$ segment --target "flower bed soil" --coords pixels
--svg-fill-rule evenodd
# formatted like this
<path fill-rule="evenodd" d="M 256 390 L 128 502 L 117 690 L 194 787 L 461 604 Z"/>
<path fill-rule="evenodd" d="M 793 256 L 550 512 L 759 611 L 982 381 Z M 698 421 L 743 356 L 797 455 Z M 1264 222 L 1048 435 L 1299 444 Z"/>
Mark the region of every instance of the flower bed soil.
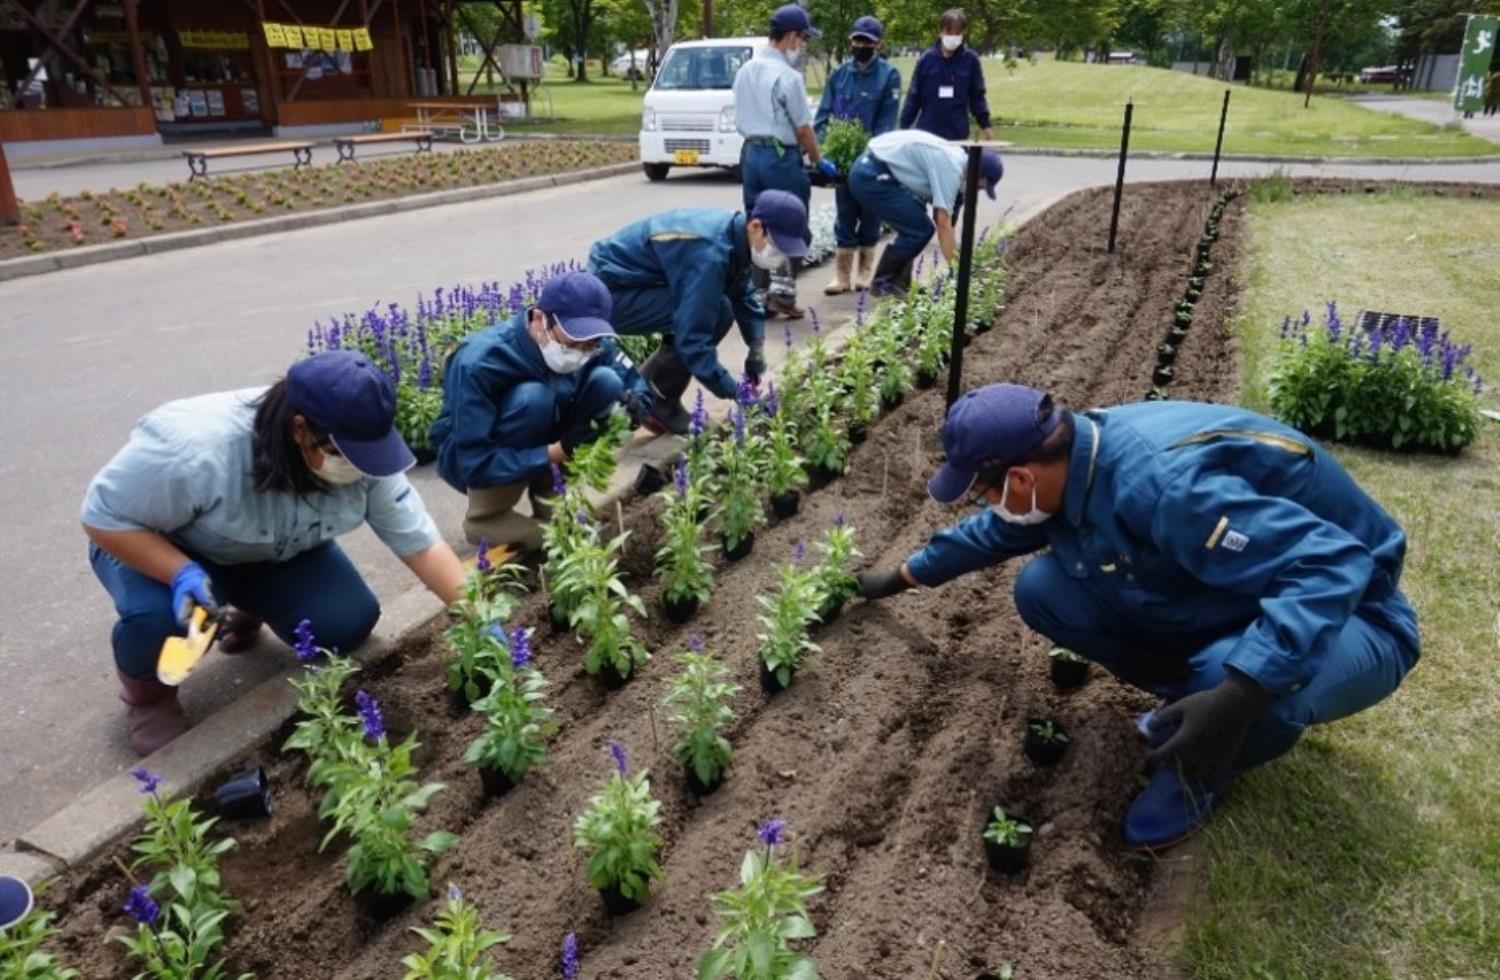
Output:
<path fill-rule="evenodd" d="M 639 157 L 635 145 L 614 142 L 551 140 L 517 143 L 496 148 L 370 159 L 353 165 L 328 163 L 300 170 L 287 168 L 217 176 L 208 179 L 96 191 L 70 197 L 54 195 L 42 200 L 22 201 L 22 225 L 4 227 L 0 237 L 0 259 L 226 224 L 363 202 L 631 162 Z"/>
<path fill-rule="evenodd" d="M 570 929 L 578 931 L 585 978 L 689 978 L 716 930 L 709 895 L 732 885 L 758 821 L 780 815 L 803 868 L 824 876 L 828 890 L 811 902 L 818 935 L 810 950 L 829 980 L 926 978 L 939 939 L 948 946 L 940 976 L 969 980 L 986 965 L 1010 960 L 1026 978 L 1158 978 L 1168 970 L 1132 939 L 1153 864 L 1120 848 L 1117 826 L 1144 767 L 1131 719 L 1149 700 L 1101 675 L 1079 690 L 1058 694 L 1049 680 L 1048 643 L 1022 629 L 1009 594 L 1015 568 L 997 569 L 874 606 L 856 601 L 815 639 L 822 644 L 788 690 L 767 700 L 757 682 L 755 595 L 769 593 L 797 538 L 814 538 L 842 511 L 854 525 L 868 565 L 895 564 L 956 514 L 927 500 L 924 481 L 935 465 L 942 392 L 915 392 L 854 451 L 849 476 L 807 497 L 798 516 L 760 531 L 752 558 L 719 568 L 714 597 L 692 623 L 676 628 L 656 612 L 644 632 L 655 657 L 624 689 L 610 694 L 584 674 L 573 638 L 549 633 L 540 595 L 528 598 L 516 621 L 537 627 L 537 661 L 555 684 L 550 700 L 563 723 L 548 764 L 503 798 L 488 804 L 462 754 L 480 724 L 457 713 L 443 683 L 435 630 L 362 675 L 360 683 L 383 701 L 392 731 L 420 730 L 422 776 L 447 782 L 421 825 L 461 833 L 461 846 L 436 862 L 434 883 L 458 882 L 488 924 L 514 934 L 494 960 L 517 980 L 556 977 L 559 942 Z M 1008 305 L 995 330 L 977 339 L 966 353 L 966 385 L 1013 379 L 1047 387 L 1076 407 L 1138 399 L 1149 387 L 1155 352 L 1184 283 L 1212 195 L 1201 185 L 1132 186 L 1126 198 L 1119 255 L 1103 253 L 1110 196 L 1097 190 L 1074 195 L 1026 227 L 1011 248 Z M 226 945 L 232 968 L 279 980 L 388 977 L 419 943 L 407 927 L 428 922 L 435 906 L 416 906 L 381 926 L 361 917 L 346 891 L 337 847 L 318 855 L 320 828 L 301 782 L 306 764 L 271 747 L 259 753 L 278 789 L 272 821 L 232 827 L 241 844 L 224 859 L 227 886 L 245 904 Z M 619 920 L 607 916 L 570 845 L 572 821 L 610 767 L 603 745 L 621 738 L 635 766 L 649 766 L 664 809 L 664 877 L 644 910 Z M 648 707 L 660 698 L 675 654 L 695 631 L 720 652 L 739 685 L 734 761 L 722 788 L 700 803 L 655 737 Z M 1243 203 L 1237 200 L 1226 213 L 1212 276 L 1181 354 L 1173 397 L 1224 398 L 1234 391 L 1234 353 L 1222 320 L 1234 299 Z M 61 950 L 91 978 L 125 974 L 117 947 L 101 938 L 122 920 L 123 878 L 107 856 L 67 875 L 46 901 L 63 911 Z M 1002 800 L 1037 823 L 1028 871 L 1010 879 L 989 872 L 979 834 L 989 811 Z M 635 530 L 624 564 L 654 611 L 660 590 L 646 577 L 655 540 L 653 500 L 624 510 Z M 1039 770 L 1022 755 L 1025 719 L 1054 716 L 1075 739 L 1057 769 Z"/>

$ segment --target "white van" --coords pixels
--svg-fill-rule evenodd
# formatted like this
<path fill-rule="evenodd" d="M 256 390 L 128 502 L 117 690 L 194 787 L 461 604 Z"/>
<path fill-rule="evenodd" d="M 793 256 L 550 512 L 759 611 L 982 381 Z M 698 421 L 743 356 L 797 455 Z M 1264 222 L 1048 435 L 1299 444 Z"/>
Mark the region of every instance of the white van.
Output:
<path fill-rule="evenodd" d="M 639 143 L 644 172 L 652 182 L 665 179 L 671 167 L 739 167 L 742 141 L 735 124 L 733 85 L 738 69 L 768 42 L 764 37 L 705 39 L 675 43 L 668 51 L 645 98 Z"/>

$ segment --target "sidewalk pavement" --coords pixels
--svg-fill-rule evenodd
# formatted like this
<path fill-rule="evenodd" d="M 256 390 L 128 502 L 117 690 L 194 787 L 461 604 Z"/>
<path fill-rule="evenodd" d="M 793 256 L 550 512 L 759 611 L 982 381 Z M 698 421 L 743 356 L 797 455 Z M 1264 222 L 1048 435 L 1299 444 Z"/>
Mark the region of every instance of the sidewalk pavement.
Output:
<path fill-rule="evenodd" d="M 1485 116 L 1477 112 L 1472 119 L 1465 119 L 1453 108 L 1451 100 L 1439 102 L 1434 100 L 1409 97 L 1381 95 L 1349 96 L 1349 101 L 1357 103 L 1366 108 L 1395 114 L 1440 126 L 1458 123 L 1469 133 L 1500 145 L 1500 115 Z"/>

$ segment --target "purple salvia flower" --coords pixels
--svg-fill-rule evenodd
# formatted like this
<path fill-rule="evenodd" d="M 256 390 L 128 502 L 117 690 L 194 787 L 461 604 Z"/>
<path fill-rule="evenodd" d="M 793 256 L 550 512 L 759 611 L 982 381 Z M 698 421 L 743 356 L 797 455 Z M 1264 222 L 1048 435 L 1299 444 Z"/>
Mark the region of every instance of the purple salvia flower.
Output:
<path fill-rule="evenodd" d="M 757 830 L 757 836 L 767 848 L 783 844 L 786 821 L 779 818 L 771 818 Z"/>
<path fill-rule="evenodd" d="M 148 886 L 144 885 L 136 885 L 130 889 L 127 900 L 122 909 L 133 918 L 139 924 L 154 928 L 156 922 L 160 914 L 160 906 L 151 897 Z"/>
<path fill-rule="evenodd" d="M 705 644 L 701 635 L 694 633 L 689 636 L 688 641 L 688 646 L 689 650 L 695 653 L 702 653 L 705 648 Z"/>
<path fill-rule="evenodd" d="M 487 539 L 482 539 L 479 544 L 476 554 L 476 568 L 480 573 L 487 574 L 491 572 L 493 568 L 493 564 L 490 559 L 488 554 L 489 550 L 489 544 Z"/>
<path fill-rule="evenodd" d="M 812 328 L 814 335 L 819 335 L 821 332 L 821 321 L 816 309 L 810 306 L 807 311 L 809 315 Z"/>
<path fill-rule="evenodd" d="M 742 446 L 745 440 L 746 428 L 746 413 L 743 405 L 738 404 L 731 411 L 731 418 L 734 434 L 737 444 Z"/>
<path fill-rule="evenodd" d="M 1400 351 L 1411 341 L 1411 330 L 1409 320 L 1405 317 L 1399 317 L 1394 327 L 1391 336 L 1391 347 L 1393 351 Z"/>
<path fill-rule="evenodd" d="M 684 497 L 688 494 L 689 482 L 688 464 L 685 456 L 681 456 L 675 469 L 675 486 L 680 497 Z"/>
<path fill-rule="evenodd" d="M 317 658 L 319 654 L 316 644 L 311 622 L 307 619 L 302 619 L 294 629 L 294 650 L 299 662 L 307 663 Z"/>
<path fill-rule="evenodd" d="M 1291 329 L 1291 318 L 1288 314 L 1284 319 L 1280 329 L 1280 339 L 1284 341 L 1288 339 Z"/>
<path fill-rule="evenodd" d="M 617 773 L 622 776 L 627 775 L 628 769 L 626 754 L 622 743 L 617 740 L 610 740 L 607 744 L 607 749 L 613 760 Z"/>
<path fill-rule="evenodd" d="M 529 668 L 532 664 L 533 659 L 530 638 L 530 631 L 522 627 L 516 627 L 510 633 L 510 642 L 511 660 L 513 668 L 517 670 L 523 670 Z"/>
<path fill-rule="evenodd" d="M 691 416 L 690 425 L 690 434 L 694 439 L 701 435 L 708 429 L 708 414 L 705 406 L 703 390 L 699 389 L 696 396 L 694 409 Z"/>
<path fill-rule="evenodd" d="M 856 312 L 856 326 L 863 326 L 869 294 L 869 288 L 858 290 Z"/>
<path fill-rule="evenodd" d="M 755 383 L 749 375 L 743 375 L 737 384 L 736 399 L 741 406 L 749 406 L 757 400 L 757 395 Z"/>
<path fill-rule="evenodd" d="M 130 771 L 130 775 L 139 783 L 139 790 L 141 794 L 155 796 L 161 781 L 161 776 L 150 771 L 143 766 Z"/>
<path fill-rule="evenodd" d="M 355 700 L 357 709 L 365 735 L 372 741 L 378 741 L 386 735 L 385 724 L 378 701 L 362 689 L 356 691 Z"/>
<path fill-rule="evenodd" d="M 566 482 L 562 470 L 558 464 L 552 462 L 551 467 L 552 489 L 555 496 L 562 497 L 566 491 Z"/>
<path fill-rule="evenodd" d="M 464 897 L 462 890 L 454 883 L 449 882 L 447 886 L 447 895 L 449 900 L 453 902 L 459 902 L 463 901 Z"/>
<path fill-rule="evenodd" d="M 794 345 L 794 336 L 790 325 L 789 323 L 784 326 L 784 340 L 786 348 L 790 351 Z"/>
<path fill-rule="evenodd" d="M 835 527 L 842 529 L 846 523 L 846 515 L 841 509 L 836 515 L 834 522 Z"/>
<path fill-rule="evenodd" d="M 1327 304 L 1327 309 L 1325 326 L 1329 337 L 1334 341 L 1338 341 L 1342 332 L 1342 321 L 1335 301 L 1329 300 Z"/>
<path fill-rule="evenodd" d="M 804 540 L 799 538 L 795 543 L 793 548 L 792 555 L 794 563 L 800 563 L 806 556 L 806 546 Z"/>
<path fill-rule="evenodd" d="M 561 967 L 564 980 L 576 980 L 579 968 L 578 946 L 576 936 L 573 932 L 569 932 L 563 941 Z"/>
<path fill-rule="evenodd" d="M 779 411 L 779 396 L 773 382 L 767 381 L 767 392 L 762 401 L 762 408 L 765 414 L 769 417 L 775 417 Z"/>

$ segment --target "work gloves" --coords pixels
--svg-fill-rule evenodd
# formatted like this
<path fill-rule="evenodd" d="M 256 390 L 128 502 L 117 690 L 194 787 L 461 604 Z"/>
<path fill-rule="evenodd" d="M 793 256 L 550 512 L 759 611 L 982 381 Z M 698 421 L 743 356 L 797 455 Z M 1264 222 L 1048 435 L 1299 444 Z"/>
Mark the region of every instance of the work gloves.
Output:
<path fill-rule="evenodd" d="M 751 378 L 752 382 L 758 385 L 767 368 L 763 343 L 753 345 L 749 348 L 744 366 L 745 374 Z"/>
<path fill-rule="evenodd" d="M 861 572 L 856 576 L 858 584 L 858 595 L 862 598 L 873 601 L 890 597 L 912 587 L 902 575 L 899 568 L 886 570 L 872 570 Z"/>
<path fill-rule="evenodd" d="M 1249 677 L 1230 669 L 1227 678 L 1214 688 L 1188 695 L 1157 711 L 1148 725 L 1153 732 L 1176 726 L 1176 731 L 1149 755 L 1151 762 L 1160 763 L 1175 759 L 1186 775 L 1206 780 L 1227 772 L 1233 764 L 1250 729 L 1275 699 Z"/>
<path fill-rule="evenodd" d="M 838 174 L 838 168 L 829 160 L 826 157 L 821 159 L 817 165 L 817 170 L 825 177 L 830 179 L 835 178 Z"/>
<path fill-rule="evenodd" d="M 194 604 L 202 606 L 211 614 L 217 613 L 217 606 L 212 593 L 210 581 L 205 570 L 197 562 L 189 561 L 175 572 L 170 584 L 172 608 L 179 627 L 187 628 Z"/>
<path fill-rule="evenodd" d="M 627 391 L 622 393 L 619 399 L 619 403 L 629 421 L 631 429 L 639 428 L 644 422 L 650 411 L 650 401 L 639 392 Z"/>

